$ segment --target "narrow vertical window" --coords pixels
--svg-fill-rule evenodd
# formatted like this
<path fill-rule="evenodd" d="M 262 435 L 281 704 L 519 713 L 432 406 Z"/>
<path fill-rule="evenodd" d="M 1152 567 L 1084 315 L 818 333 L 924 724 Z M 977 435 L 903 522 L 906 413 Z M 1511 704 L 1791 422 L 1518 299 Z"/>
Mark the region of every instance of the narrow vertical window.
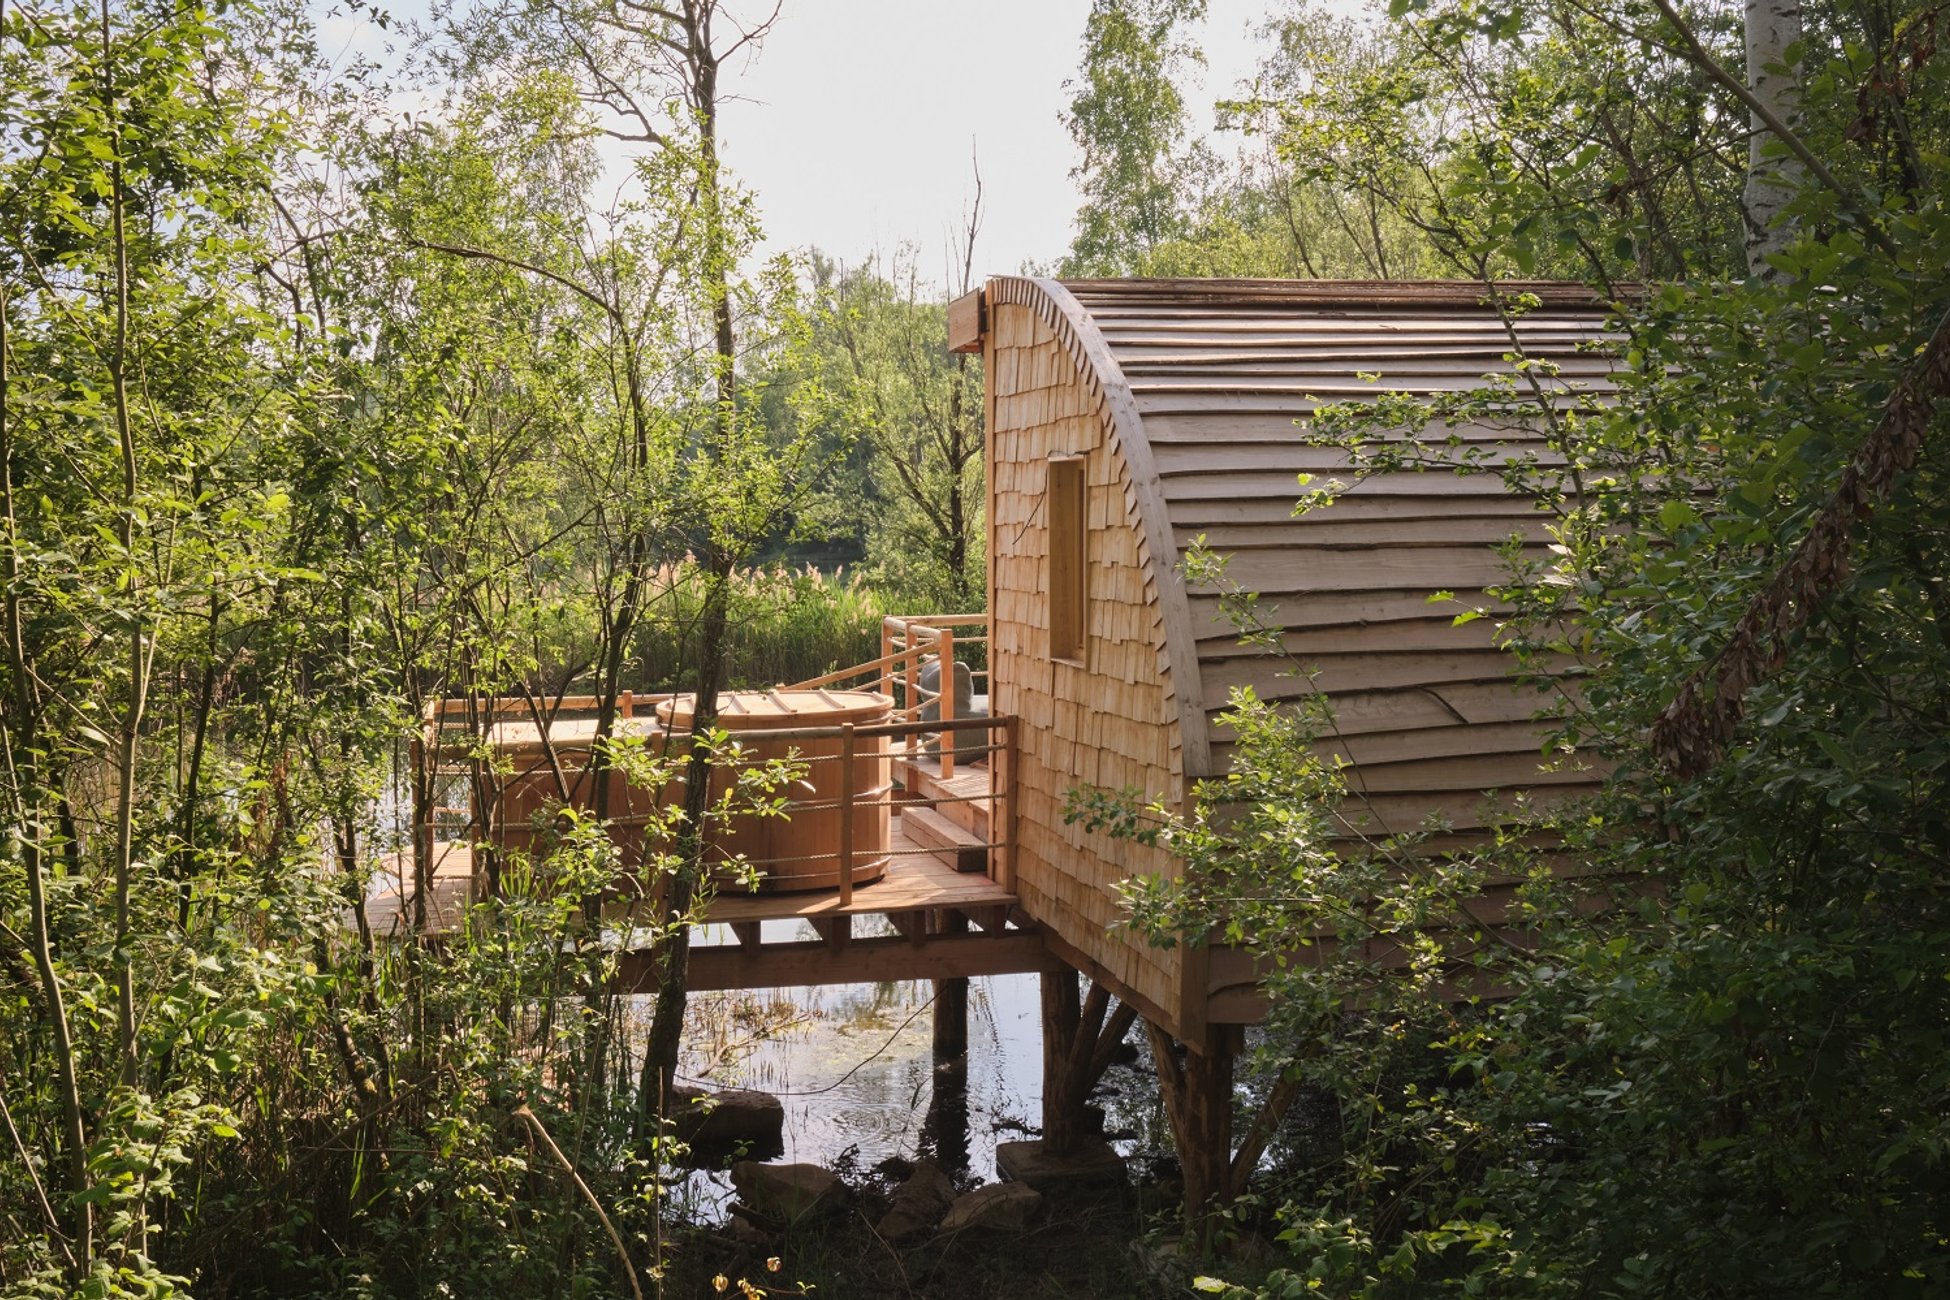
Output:
<path fill-rule="evenodd" d="M 1049 461 L 1046 503 L 1049 545 L 1048 585 L 1050 653 L 1053 658 L 1080 660 L 1084 657 L 1085 613 L 1087 598 L 1086 534 L 1086 482 L 1084 457 L 1054 457 Z"/>

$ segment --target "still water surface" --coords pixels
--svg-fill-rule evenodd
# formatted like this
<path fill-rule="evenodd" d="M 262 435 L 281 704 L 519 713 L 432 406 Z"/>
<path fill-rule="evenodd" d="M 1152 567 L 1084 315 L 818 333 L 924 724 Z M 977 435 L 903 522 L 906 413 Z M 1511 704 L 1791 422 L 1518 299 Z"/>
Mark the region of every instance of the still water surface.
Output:
<path fill-rule="evenodd" d="M 932 1054 L 932 985 L 924 980 L 699 995 L 693 1002 L 681 1079 L 706 1086 L 755 1088 L 779 1096 L 785 1112 L 784 1160 L 869 1171 L 886 1160 L 936 1159 L 960 1182 L 994 1180 L 996 1143 L 1039 1135 L 1041 1074 L 1040 993 L 1037 975 L 978 977 L 970 981 L 966 1070 L 937 1070 Z M 1095 1099 L 1106 1111 L 1106 1130 L 1123 1155 L 1158 1151 L 1163 1122 L 1154 1075 L 1139 1066 L 1134 1063 L 1113 1065 Z M 693 1180 L 692 1189 L 707 1209 L 730 1193 L 725 1175 L 706 1172 Z M 813 929 L 801 921 L 765 922 L 765 941 L 813 939 Z M 753 1021 L 778 1025 L 762 1033 Z"/>

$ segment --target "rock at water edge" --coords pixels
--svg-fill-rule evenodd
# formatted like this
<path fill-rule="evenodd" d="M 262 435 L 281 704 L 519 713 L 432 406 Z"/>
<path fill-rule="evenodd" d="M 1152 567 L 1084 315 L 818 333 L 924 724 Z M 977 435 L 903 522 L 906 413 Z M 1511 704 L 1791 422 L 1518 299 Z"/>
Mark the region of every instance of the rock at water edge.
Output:
<path fill-rule="evenodd" d="M 741 1161 L 732 1167 L 731 1178 L 741 1202 L 760 1215 L 787 1223 L 834 1213 L 843 1206 L 846 1190 L 840 1178 L 832 1172 L 814 1164 L 775 1164 Z"/>
<path fill-rule="evenodd" d="M 730 1088 L 716 1092 L 681 1087 L 675 1090 L 671 1112 L 674 1132 L 678 1139 L 702 1150 L 729 1152 L 742 1144 L 760 1156 L 781 1151 L 784 1112 L 781 1100 L 765 1092 Z"/>
<path fill-rule="evenodd" d="M 939 1230 L 945 1235 L 973 1232 L 1015 1232 L 1025 1230 L 1041 1207 L 1043 1200 L 1041 1193 L 1022 1183 L 988 1184 L 958 1197 L 949 1208 Z"/>
<path fill-rule="evenodd" d="M 890 1209 L 877 1226 L 880 1235 L 891 1242 L 921 1235 L 933 1229 L 955 1201 L 955 1191 L 948 1177 L 934 1161 L 924 1160 L 915 1165 L 913 1172 L 894 1193 Z"/>

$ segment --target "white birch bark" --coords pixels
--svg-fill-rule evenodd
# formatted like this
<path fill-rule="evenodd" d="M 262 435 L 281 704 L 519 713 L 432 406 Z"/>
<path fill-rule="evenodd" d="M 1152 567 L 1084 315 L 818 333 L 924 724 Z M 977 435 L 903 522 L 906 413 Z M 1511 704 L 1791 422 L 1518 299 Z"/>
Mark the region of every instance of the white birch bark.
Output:
<path fill-rule="evenodd" d="M 1776 156 L 1766 156 L 1775 138 L 1757 114 L 1750 117 L 1751 128 L 1748 173 L 1743 196 L 1743 218 L 1749 274 L 1766 277 L 1775 274 L 1764 258 L 1785 248 L 1795 234 L 1791 223 L 1783 218 L 1783 210 L 1802 183 L 1804 168 L 1797 158 L 1776 149 Z M 1789 62 L 1789 50 L 1802 39 L 1802 20 L 1799 0 L 1745 0 L 1745 47 L 1747 80 L 1755 96 L 1781 122 L 1792 128 L 1798 120 L 1801 96 L 1797 69 Z"/>

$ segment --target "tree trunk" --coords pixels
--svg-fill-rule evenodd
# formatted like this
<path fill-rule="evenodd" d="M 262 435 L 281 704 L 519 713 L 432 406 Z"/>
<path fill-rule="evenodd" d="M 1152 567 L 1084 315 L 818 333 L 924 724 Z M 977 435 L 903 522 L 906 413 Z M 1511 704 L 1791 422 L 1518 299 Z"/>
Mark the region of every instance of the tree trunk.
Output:
<path fill-rule="evenodd" d="M 40 982 L 53 1043 L 61 1116 L 60 1143 L 66 1166 L 66 1188 L 73 1218 L 68 1230 L 73 1240 L 71 1280 L 78 1283 L 91 1272 L 93 1256 L 92 1204 L 80 1199 L 87 1186 L 87 1136 L 70 1025 L 63 992 L 54 963 L 45 887 L 42 830 L 45 807 L 38 761 L 40 705 L 28 649 L 21 600 L 21 554 L 14 495 L 13 437 L 9 413 L 10 379 L 9 297 L 5 283 L 0 281 L 0 496 L 6 532 L 5 633 L 14 717 L 6 729 L 7 769 L 16 800 L 15 815 L 29 897 L 29 943 Z M 0 21 L 5 17 L 5 2 L 0 0 Z"/>
<path fill-rule="evenodd" d="M 144 595 L 136 571 L 135 537 L 138 473 L 128 385 L 129 331 L 128 239 L 125 222 L 125 195 L 119 125 L 111 121 L 113 154 L 109 163 L 110 208 L 113 258 L 113 342 L 108 358 L 113 414 L 122 462 L 123 492 L 118 533 L 126 569 L 126 597 L 129 602 L 129 685 L 118 754 L 114 901 L 116 932 L 114 957 L 117 1000 L 119 1076 L 124 1086 L 135 1087 L 138 1070 L 134 1005 L 132 883 L 134 865 L 133 830 L 137 752 L 146 702 L 150 642 L 139 604 Z M 104 0 L 100 12 L 102 44 L 110 73 L 103 100 L 112 118 L 117 97 L 112 75 L 110 9 Z"/>
<path fill-rule="evenodd" d="M 686 919 L 705 876 L 707 840 L 705 822 L 710 802 L 712 756 L 705 746 L 694 743 L 687 762 L 684 819 L 677 841 L 678 870 L 669 883 L 662 920 L 669 931 L 658 964 L 659 981 L 648 1044 L 640 1080 L 639 1120 L 646 1125 L 651 1116 L 666 1114 L 677 1063 L 686 1008 L 690 930 Z M 715 727 L 718 695 L 722 685 L 730 574 L 712 572 L 701 621 L 699 675 L 692 715 L 693 742 Z"/>
<path fill-rule="evenodd" d="M 709 809 L 713 754 L 694 742 L 714 728 L 724 676 L 731 577 L 736 557 L 716 548 L 706 557 L 707 587 L 700 623 L 697 683 L 692 710 L 693 746 L 687 761 L 683 825 L 677 839 L 678 869 L 669 886 L 664 915 L 667 931 L 659 964 L 659 985 L 640 1083 L 639 1118 L 667 1114 L 686 1010 L 690 930 L 687 917 L 698 892 L 708 886 L 706 816 Z M 717 132 L 718 58 L 709 28 L 717 7 L 711 0 L 685 0 L 682 15 L 689 94 L 700 132 L 700 197 L 713 320 L 716 411 L 707 458 L 722 464 L 730 459 L 737 437 L 735 309 L 731 299 Z"/>
<path fill-rule="evenodd" d="M 1783 212 L 1802 184 L 1805 168 L 1768 129 L 1759 113 L 1750 114 L 1751 129 L 1748 170 L 1743 197 L 1743 221 L 1749 274 L 1769 279 L 1777 274 L 1765 259 L 1784 250 L 1794 237 L 1794 227 Z M 1798 0 L 1745 0 L 1745 31 L 1746 78 L 1754 96 L 1781 122 L 1792 128 L 1798 122 L 1801 98 L 1798 73 L 1791 58 L 1802 38 L 1802 19 Z"/>

